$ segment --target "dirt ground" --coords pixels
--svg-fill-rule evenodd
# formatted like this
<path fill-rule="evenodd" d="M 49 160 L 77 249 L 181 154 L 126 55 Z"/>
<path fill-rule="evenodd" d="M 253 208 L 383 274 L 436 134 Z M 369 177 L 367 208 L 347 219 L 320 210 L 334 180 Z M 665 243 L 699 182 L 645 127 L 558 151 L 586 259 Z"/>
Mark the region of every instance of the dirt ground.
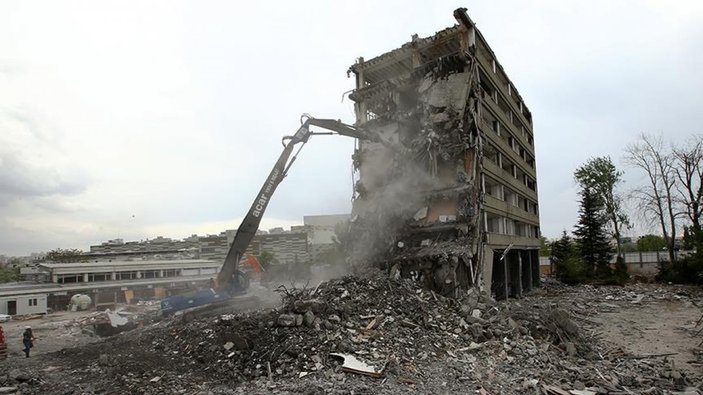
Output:
<path fill-rule="evenodd" d="M 640 356 L 651 355 L 674 354 L 668 357 L 675 363 L 677 368 L 690 374 L 703 373 L 703 367 L 694 352 L 703 340 L 703 336 L 695 336 L 701 327 L 696 328 L 696 324 L 701 318 L 703 310 L 689 301 L 673 300 L 656 300 L 648 299 L 636 304 L 629 302 L 620 302 L 617 311 L 602 313 L 593 320 L 603 325 L 600 329 L 603 339 L 617 347 L 621 347 L 631 354 Z"/>
<path fill-rule="evenodd" d="M 31 326 L 36 338 L 35 345 L 31 353 L 35 355 L 50 353 L 63 349 L 81 346 L 90 342 L 99 340 L 99 338 L 82 333 L 80 328 L 72 324 L 77 320 L 88 316 L 93 312 L 87 311 L 73 312 L 66 311 L 62 312 L 56 312 L 46 315 L 41 318 L 23 321 L 11 321 L 0 324 L 3 328 L 5 335 L 9 358 L 24 357 L 22 338 L 25 326 Z"/>
<path fill-rule="evenodd" d="M 551 281 L 522 299 L 498 302 L 470 296 L 459 302 L 448 300 L 401 280 L 345 278 L 314 286 L 306 292 L 319 303 L 308 325 L 283 325 L 280 318 L 304 313 L 295 304 L 181 322 L 176 318 L 159 321 L 139 329 L 103 339 L 87 336 L 71 323 L 85 313 L 59 313 L 31 323 L 39 337 L 33 358 L 22 357 L 20 335 L 25 322 L 5 325 L 14 353 L 5 361 L 0 361 L 0 385 L 25 394 L 108 394 L 135 393 L 236 394 L 267 393 L 340 394 L 383 393 L 574 394 L 703 394 L 703 359 L 699 319 L 703 314 L 703 290 L 693 287 L 640 284 L 617 287 L 569 286 Z M 377 378 L 346 372 L 331 353 L 350 353 L 388 368 Z M 265 306 L 277 301 L 269 297 Z"/>

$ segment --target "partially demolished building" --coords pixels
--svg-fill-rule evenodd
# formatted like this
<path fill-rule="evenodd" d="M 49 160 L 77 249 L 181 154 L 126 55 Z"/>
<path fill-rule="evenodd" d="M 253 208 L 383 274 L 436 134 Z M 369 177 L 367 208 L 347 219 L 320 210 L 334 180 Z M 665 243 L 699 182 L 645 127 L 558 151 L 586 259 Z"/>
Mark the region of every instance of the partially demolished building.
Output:
<path fill-rule="evenodd" d="M 416 279 L 447 296 L 472 286 L 490 290 L 497 297 L 517 296 L 539 284 L 539 224 L 532 117 L 530 112 L 483 37 L 463 8 L 453 12 L 458 24 L 427 38 L 412 37 L 411 41 L 399 48 L 369 60 L 359 59 L 349 69 L 356 79 L 356 88 L 349 96 L 355 103 L 356 125 L 379 134 L 379 142 L 359 141 L 353 157 L 356 176 L 352 227 L 356 236 L 352 243 L 355 259 L 381 261 L 391 272 Z"/>

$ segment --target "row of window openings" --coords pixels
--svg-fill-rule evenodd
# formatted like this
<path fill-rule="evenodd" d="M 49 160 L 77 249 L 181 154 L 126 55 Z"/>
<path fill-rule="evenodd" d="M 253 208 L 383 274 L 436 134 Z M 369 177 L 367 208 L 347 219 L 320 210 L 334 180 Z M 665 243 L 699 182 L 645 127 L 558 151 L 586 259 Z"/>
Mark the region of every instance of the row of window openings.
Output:
<path fill-rule="evenodd" d="M 496 182 L 486 181 L 485 178 L 483 188 L 485 193 L 499 200 L 507 202 L 516 207 L 518 207 L 529 213 L 537 215 L 538 213 L 538 204 L 530 200 L 502 185 Z"/>
<path fill-rule="evenodd" d="M 504 114 L 507 119 L 518 129 L 525 132 L 525 128 L 523 123 L 516 117 L 513 115 L 515 114 L 509 106 L 507 102 L 499 95 L 497 90 L 491 85 L 486 84 L 483 88 L 485 93 L 484 92 L 484 97 L 489 96 L 492 101 L 497 104 L 500 109 Z M 531 138 L 530 143 L 531 145 Z"/>
<path fill-rule="evenodd" d="M 502 71 L 498 72 L 497 63 L 492 57 L 489 57 L 492 67 L 492 71 L 505 86 L 509 97 L 511 97 L 521 113 L 526 120 L 531 124 L 532 122 L 532 118 L 530 112 L 521 100 L 517 100 L 517 97 L 513 95 L 514 88 Z M 491 92 L 491 97 L 495 96 L 494 100 L 498 103 L 497 89 L 487 83 L 484 88 L 487 92 Z"/>
<path fill-rule="evenodd" d="M 515 152 L 531 167 L 534 168 L 535 164 L 534 158 L 530 155 L 529 155 L 527 150 L 521 146 L 519 142 L 510 134 L 505 140 L 508 145 Z M 505 137 L 503 132 L 502 134 L 501 122 L 494 120 L 491 127 L 494 132 L 499 136 Z M 530 145 L 532 145 L 532 138 L 527 136 L 526 132 L 522 129 L 523 136 L 527 138 Z"/>
<path fill-rule="evenodd" d="M 505 116 L 523 135 L 528 141 L 531 146 L 533 143 L 531 135 L 528 134 L 524 125 L 514 114 L 515 114 L 509 106 L 503 99 L 502 97 L 498 95 L 498 91 L 494 89 L 489 91 L 485 91 L 485 95 L 489 96 L 493 102 L 497 104 L 500 109 L 505 115 Z"/>
<path fill-rule="evenodd" d="M 127 271 L 115 272 L 115 280 L 145 279 L 167 277 L 177 277 L 181 275 L 181 269 L 167 269 L 165 270 L 150 270 L 142 271 L 140 276 L 140 271 Z M 83 274 L 69 274 L 65 275 L 57 275 L 57 282 L 62 284 L 84 282 L 85 278 Z M 111 281 L 112 279 L 112 273 L 88 273 L 88 282 Z M 159 274 L 163 271 L 163 275 Z"/>
<path fill-rule="evenodd" d="M 514 178 L 520 181 L 531 190 L 536 191 L 536 182 L 516 166 L 507 160 L 503 160 L 503 156 L 501 152 L 497 150 L 489 144 L 486 144 L 487 148 L 484 153 L 484 158 L 492 162 L 496 165 L 500 167 Z"/>
<path fill-rule="evenodd" d="M 485 219 L 486 231 L 490 233 L 521 237 L 538 238 L 540 234 L 538 226 L 523 223 L 507 218 L 498 216 L 494 216 L 486 214 Z"/>

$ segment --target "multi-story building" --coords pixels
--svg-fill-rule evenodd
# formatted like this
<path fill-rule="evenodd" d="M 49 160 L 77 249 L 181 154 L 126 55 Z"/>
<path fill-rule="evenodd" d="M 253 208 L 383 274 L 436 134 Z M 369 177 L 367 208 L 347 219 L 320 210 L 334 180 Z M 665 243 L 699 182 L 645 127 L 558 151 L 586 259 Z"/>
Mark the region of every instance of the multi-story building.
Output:
<path fill-rule="evenodd" d="M 350 96 L 355 101 L 356 125 L 377 134 L 378 141 L 359 141 L 353 159 L 358 178 L 352 215 L 359 217 L 357 228 L 364 228 L 356 251 L 362 256 L 364 247 L 403 275 L 418 278 L 447 294 L 474 285 L 492 291 L 497 296 L 518 295 L 539 284 L 538 248 L 540 231 L 532 114 L 483 36 L 462 8 L 453 12 L 458 24 L 426 38 L 414 37 L 399 48 L 369 60 L 359 59 L 350 68 L 356 79 L 356 88 Z"/>
<path fill-rule="evenodd" d="M 290 231 L 286 231 L 282 228 L 275 228 L 266 233 L 262 232 L 257 232 L 245 253 L 259 257 L 262 252 L 267 252 L 272 254 L 276 263 L 281 264 L 288 264 L 308 262 L 309 261 L 307 233 L 303 227 L 292 227 Z M 199 241 L 200 247 L 200 258 L 219 262 L 223 262 L 236 234 L 236 230 L 228 230 L 217 235 L 211 235 L 200 237 Z"/>
<path fill-rule="evenodd" d="M 263 251 L 273 254 L 275 264 L 290 265 L 309 262 L 308 245 L 308 234 L 304 231 L 288 231 L 288 232 L 261 234 L 255 236 L 246 252 L 259 257 Z"/>
<path fill-rule="evenodd" d="M 122 239 L 117 239 L 109 240 L 98 245 L 90 246 L 90 252 L 84 254 L 87 259 L 96 260 L 115 260 L 138 259 L 192 259 L 197 257 L 199 249 L 199 240 L 196 234 L 182 240 L 175 240 L 159 236 L 153 239 L 149 239 L 141 241 L 130 241 L 126 242 Z"/>
<path fill-rule="evenodd" d="M 334 263 L 324 261 L 324 253 L 335 248 L 336 234 L 336 227 L 340 224 L 344 223 L 350 219 L 350 214 L 338 214 L 334 215 L 318 215 L 304 216 L 304 227 L 308 235 L 309 251 L 312 262 L 321 263 Z"/>

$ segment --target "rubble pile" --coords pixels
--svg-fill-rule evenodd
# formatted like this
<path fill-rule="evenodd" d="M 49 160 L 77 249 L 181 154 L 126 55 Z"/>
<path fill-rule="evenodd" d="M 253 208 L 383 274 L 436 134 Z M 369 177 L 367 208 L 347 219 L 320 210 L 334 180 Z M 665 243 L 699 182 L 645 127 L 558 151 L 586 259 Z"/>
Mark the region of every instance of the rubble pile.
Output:
<path fill-rule="evenodd" d="M 634 355 L 598 342 L 597 329 L 589 317 L 610 294 L 627 305 L 639 298 L 617 288 L 569 287 L 572 297 L 556 283 L 527 298 L 498 303 L 469 290 L 461 299 L 445 298 L 410 281 L 379 276 L 349 277 L 326 282 L 309 289 L 281 289 L 282 303 L 280 308 L 186 322 L 176 319 L 162 321 L 135 331 L 127 332 L 81 348 L 63 350 L 54 357 L 71 373 L 71 380 L 29 381 L 23 393 L 57 393 L 63 384 L 82 393 L 194 393 L 211 391 L 233 393 L 365 393 L 395 393 L 409 389 L 427 393 L 551 394 L 664 393 L 702 383 L 678 370 L 665 356 Z M 41 373 L 29 377 L 49 377 Z"/>

